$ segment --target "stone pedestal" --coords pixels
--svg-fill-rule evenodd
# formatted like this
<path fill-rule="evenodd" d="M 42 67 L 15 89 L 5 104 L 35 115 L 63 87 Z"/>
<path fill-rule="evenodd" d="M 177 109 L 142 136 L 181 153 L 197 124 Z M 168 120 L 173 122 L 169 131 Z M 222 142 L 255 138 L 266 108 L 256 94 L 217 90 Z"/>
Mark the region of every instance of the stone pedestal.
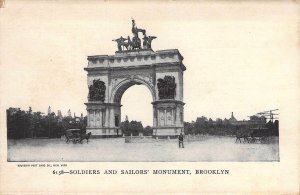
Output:
<path fill-rule="evenodd" d="M 91 101 L 87 103 L 84 104 L 87 106 L 87 133 L 91 132 L 93 137 L 105 138 L 110 137 L 118 137 L 122 136 L 122 132 L 120 128 L 120 122 L 118 122 L 118 120 L 120 121 L 120 109 L 121 105 L 117 104 L 105 103 L 98 101 Z"/>
<path fill-rule="evenodd" d="M 160 137 L 165 138 L 170 137 L 168 138 L 173 138 L 180 134 L 184 132 L 183 115 L 183 109 L 184 103 L 181 101 L 171 99 L 168 99 L 164 100 L 160 100 L 153 102 L 152 101 L 154 114 L 153 117 L 154 118 L 153 135 L 155 137 Z"/>

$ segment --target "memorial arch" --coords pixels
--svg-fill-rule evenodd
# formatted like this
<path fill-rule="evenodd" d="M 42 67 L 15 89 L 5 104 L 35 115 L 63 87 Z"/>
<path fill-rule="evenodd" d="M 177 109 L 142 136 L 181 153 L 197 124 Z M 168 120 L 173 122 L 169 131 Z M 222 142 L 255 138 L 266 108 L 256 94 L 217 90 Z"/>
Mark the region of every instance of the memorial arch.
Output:
<path fill-rule="evenodd" d="M 186 69 L 182 62 L 183 58 L 179 51 L 176 49 L 153 51 L 150 44 L 145 41 L 146 31 L 142 29 L 144 36 L 143 48 L 130 46 L 130 38 L 123 40 L 123 44 L 128 44 L 126 50 L 118 41 L 118 51 L 113 55 L 102 55 L 88 56 L 88 65 L 85 69 L 87 72 L 87 83 L 89 88 L 88 101 L 86 104 L 87 108 L 87 132 L 92 132 L 93 137 L 111 137 L 122 136 L 122 132 L 120 128 L 121 116 L 121 100 L 122 96 L 127 89 L 134 85 L 145 85 L 149 90 L 152 96 L 153 116 L 153 137 L 170 137 L 175 136 L 183 132 L 184 111 L 183 94 L 183 73 Z M 135 32 L 133 40 L 138 41 L 138 32 Z M 133 20 L 133 28 L 136 28 Z"/>

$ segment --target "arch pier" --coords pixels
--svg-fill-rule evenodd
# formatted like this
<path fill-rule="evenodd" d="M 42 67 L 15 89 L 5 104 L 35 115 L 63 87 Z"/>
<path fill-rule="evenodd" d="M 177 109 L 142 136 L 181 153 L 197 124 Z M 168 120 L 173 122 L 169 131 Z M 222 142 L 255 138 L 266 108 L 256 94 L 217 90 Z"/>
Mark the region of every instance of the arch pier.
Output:
<path fill-rule="evenodd" d="M 153 137 L 173 137 L 183 132 L 184 111 L 183 92 L 183 73 L 186 69 L 182 62 L 183 58 L 177 49 L 153 51 L 152 49 L 140 49 L 138 50 L 118 51 L 113 55 L 102 55 L 88 56 L 88 66 L 84 68 L 87 72 L 87 82 L 89 90 L 87 106 L 87 132 L 92 132 L 93 137 L 117 137 L 123 135 L 120 128 L 121 118 L 121 99 L 124 92 L 130 87 L 134 85 L 145 85 L 151 93 L 153 101 Z"/>

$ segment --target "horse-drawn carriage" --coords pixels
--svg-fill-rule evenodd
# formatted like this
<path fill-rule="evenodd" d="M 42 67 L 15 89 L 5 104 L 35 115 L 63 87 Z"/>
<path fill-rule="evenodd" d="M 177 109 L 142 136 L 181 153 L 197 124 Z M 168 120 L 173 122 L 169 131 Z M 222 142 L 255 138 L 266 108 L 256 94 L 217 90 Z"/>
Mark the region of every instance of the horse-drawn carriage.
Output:
<path fill-rule="evenodd" d="M 79 129 L 68 129 L 67 131 L 66 129 L 65 135 L 66 139 L 66 143 L 73 142 L 73 144 L 80 143 L 82 144 L 82 142 L 85 138 L 87 140 L 87 144 L 91 135 L 91 132 L 90 132 L 87 134 L 83 132 Z"/>
<path fill-rule="evenodd" d="M 259 127 L 255 128 L 243 129 L 236 132 L 236 142 L 239 141 L 242 143 L 241 139 L 245 139 L 243 141 L 243 143 L 247 142 L 248 143 L 258 143 L 256 142 L 264 143 L 268 143 L 270 142 L 270 138 L 271 134 L 270 133 L 270 129 L 268 128 L 262 127 Z"/>
<path fill-rule="evenodd" d="M 250 129 L 251 131 L 250 138 L 249 142 L 252 143 L 258 142 L 263 143 L 269 143 L 271 134 L 270 135 L 270 131 L 269 128 L 254 128 Z"/>

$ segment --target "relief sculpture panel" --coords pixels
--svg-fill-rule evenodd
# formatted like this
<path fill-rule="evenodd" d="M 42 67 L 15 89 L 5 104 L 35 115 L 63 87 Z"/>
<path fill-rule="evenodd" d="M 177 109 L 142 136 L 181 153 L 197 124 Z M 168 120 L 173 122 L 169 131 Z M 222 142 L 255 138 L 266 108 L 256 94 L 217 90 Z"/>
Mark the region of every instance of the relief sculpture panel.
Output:
<path fill-rule="evenodd" d="M 89 86 L 89 93 L 88 97 L 89 101 L 100 101 L 104 102 L 105 100 L 105 95 L 106 87 L 104 82 L 99 79 L 95 80 L 93 80 L 93 84 Z"/>
<path fill-rule="evenodd" d="M 175 77 L 173 76 L 165 76 L 164 79 L 158 79 L 157 82 L 157 86 L 159 95 L 159 99 L 174 99 L 176 94 L 176 88 Z"/>

